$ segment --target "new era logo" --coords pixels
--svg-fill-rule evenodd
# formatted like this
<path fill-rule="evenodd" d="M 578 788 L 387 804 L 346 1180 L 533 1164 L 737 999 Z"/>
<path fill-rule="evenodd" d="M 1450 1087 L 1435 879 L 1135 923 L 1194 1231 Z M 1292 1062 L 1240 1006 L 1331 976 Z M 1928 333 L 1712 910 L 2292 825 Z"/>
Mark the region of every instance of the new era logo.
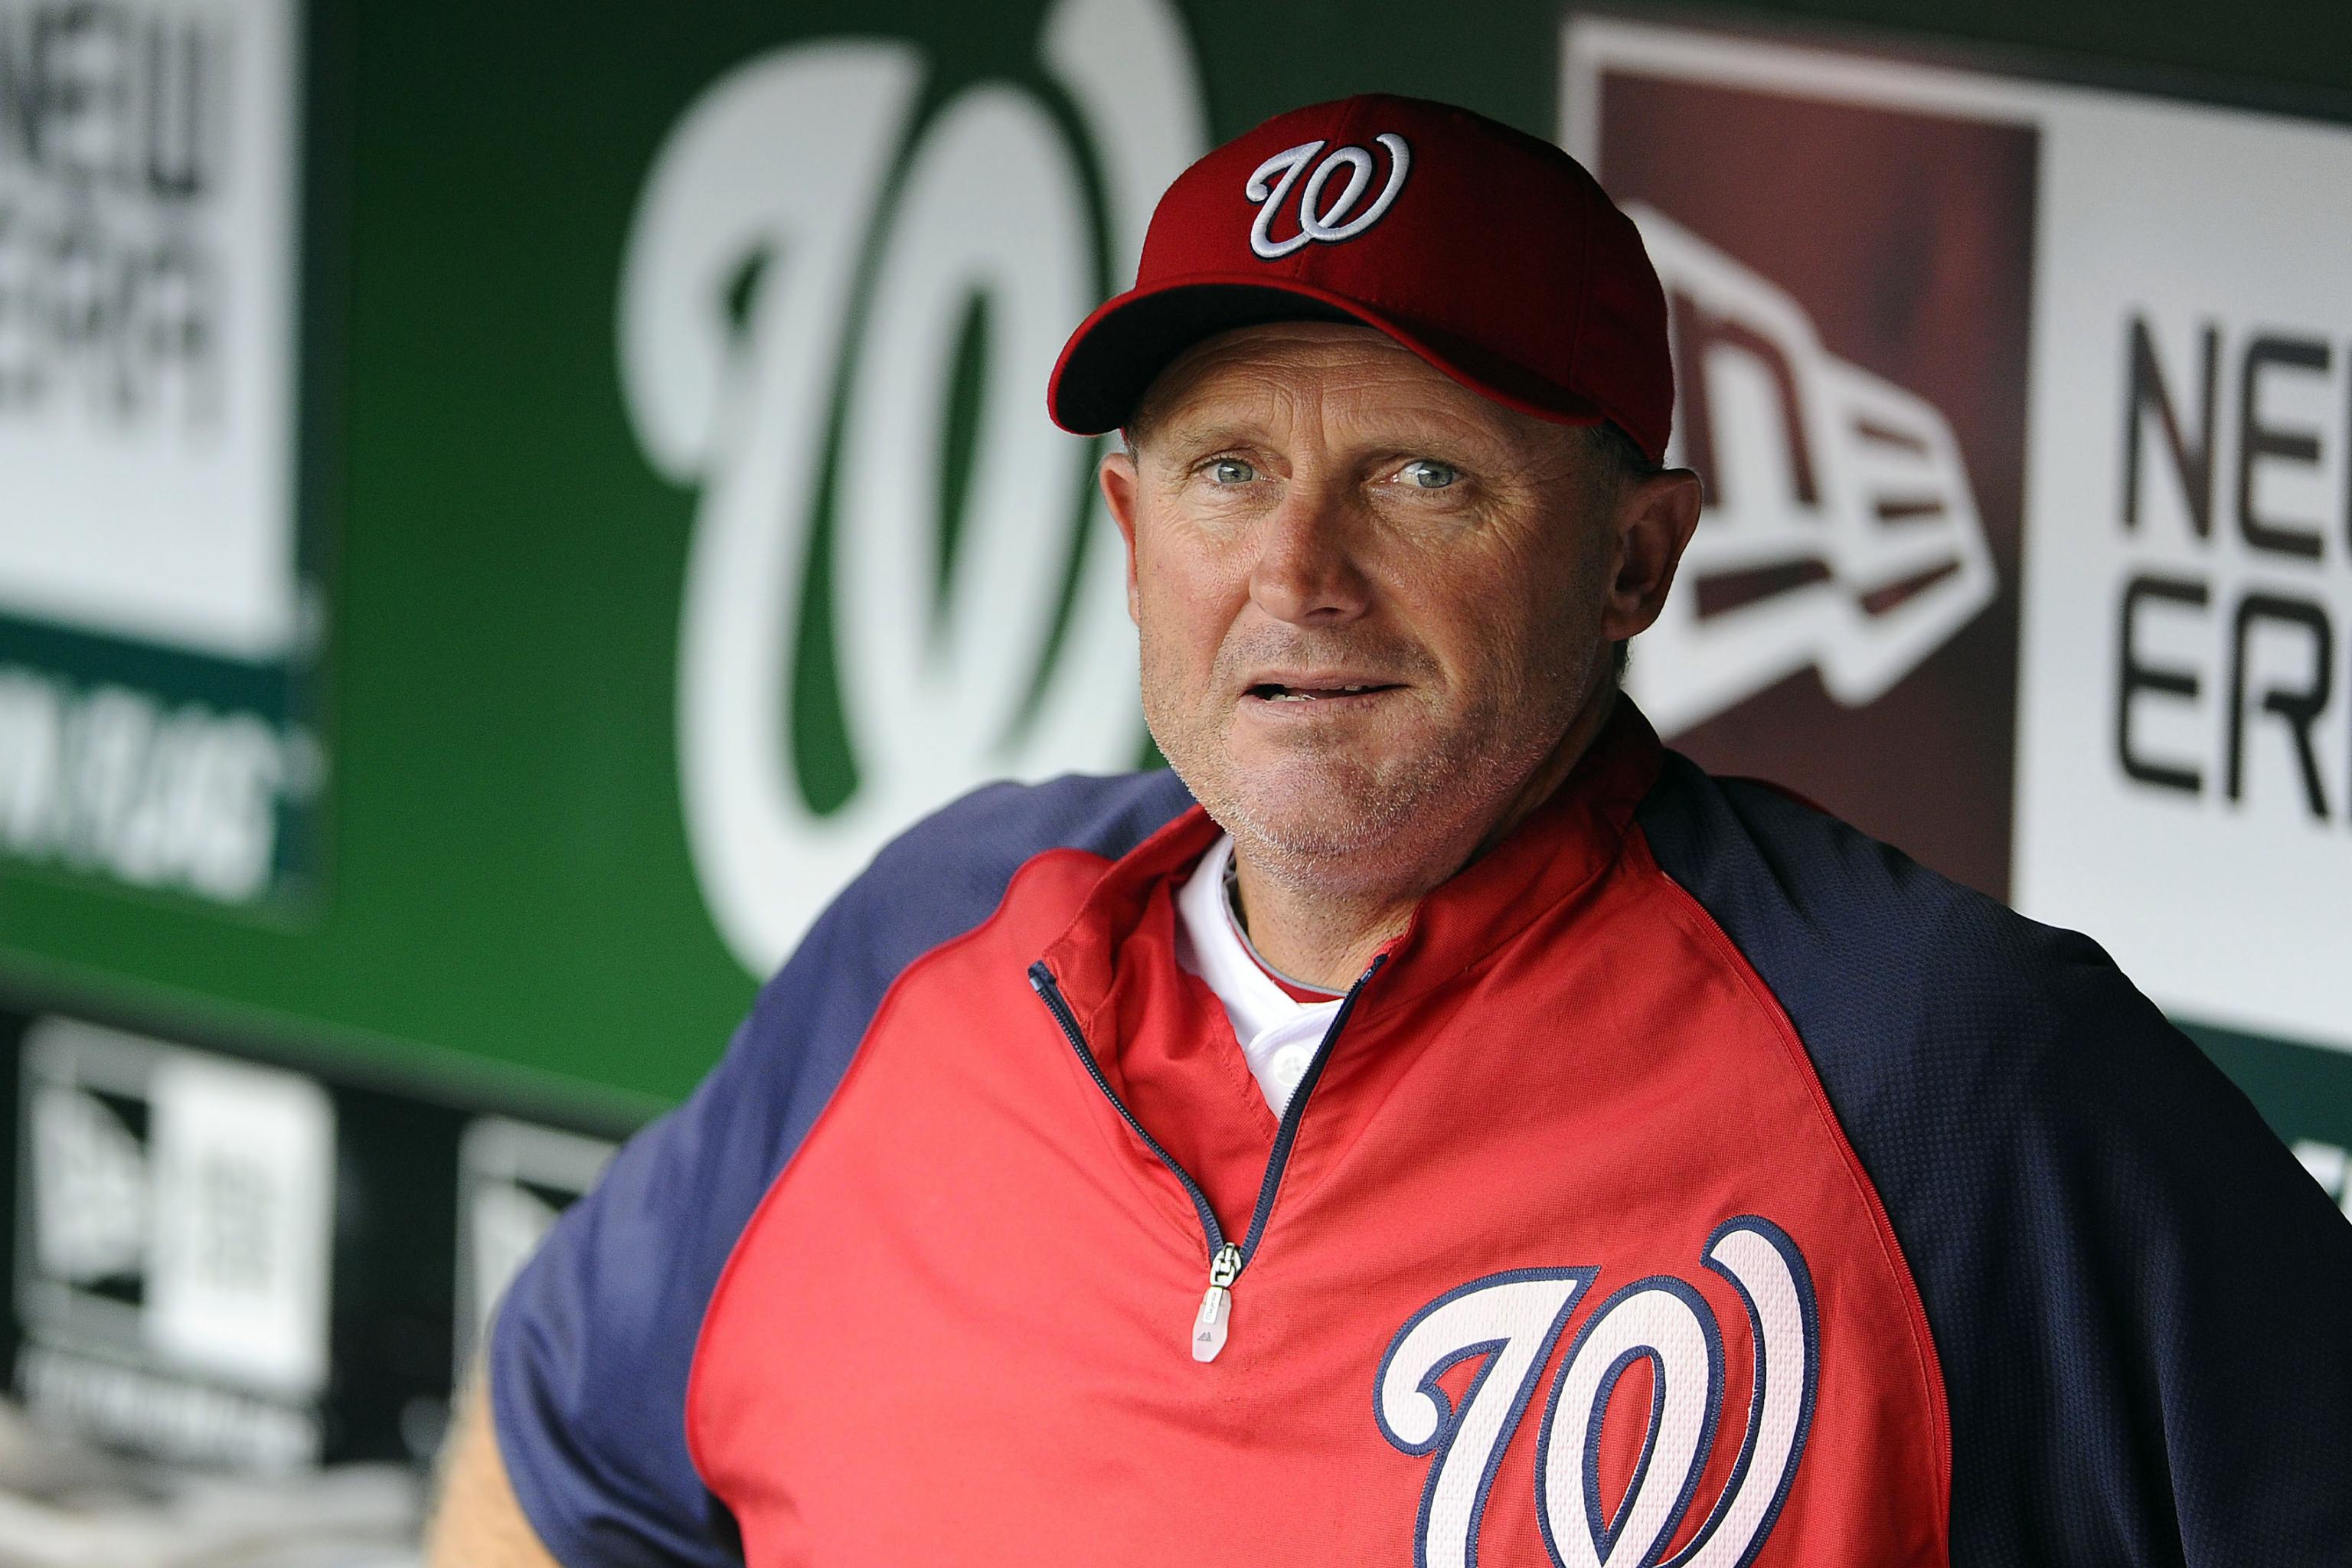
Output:
<path fill-rule="evenodd" d="M 1945 416 L 1925 400 L 1827 353 L 1809 315 L 1782 289 L 1652 208 L 1630 206 L 1668 293 L 1677 363 L 1676 459 L 1700 470 L 1709 485 L 1706 510 L 1662 619 L 1642 638 L 1629 684 L 1664 734 L 1690 729 L 1809 666 L 1837 701 L 1856 708 L 1877 700 L 1979 613 L 1996 595 L 1999 581 L 1957 440 Z"/>

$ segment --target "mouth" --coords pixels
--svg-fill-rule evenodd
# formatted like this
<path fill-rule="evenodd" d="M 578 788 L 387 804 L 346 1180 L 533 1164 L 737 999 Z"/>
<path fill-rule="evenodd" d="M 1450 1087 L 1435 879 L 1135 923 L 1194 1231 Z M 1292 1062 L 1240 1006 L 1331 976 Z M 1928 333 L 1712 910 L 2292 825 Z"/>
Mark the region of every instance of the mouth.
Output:
<path fill-rule="evenodd" d="M 1397 683 L 1375 682 L 1349 683 L 1336 682 L 1288 684 L 1275 682 L 1260 682 L 1245 689 L 1245 698 L 1266 704 L 1297 704 L 1351 705 L 1402 688 Z"/>

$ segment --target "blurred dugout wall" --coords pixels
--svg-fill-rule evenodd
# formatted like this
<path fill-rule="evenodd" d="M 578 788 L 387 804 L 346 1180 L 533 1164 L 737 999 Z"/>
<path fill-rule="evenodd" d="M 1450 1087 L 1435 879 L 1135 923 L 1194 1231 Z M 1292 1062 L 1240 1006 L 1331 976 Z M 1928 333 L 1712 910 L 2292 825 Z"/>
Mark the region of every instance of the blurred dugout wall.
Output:
<path fill-rule="evenodd" d="M 1848 0 L 1842 31 L 1754 12 L 1596 14 L 1521 3 L 1250 6 L 1126 0 L 951 5 L 358 7 L 284 0 L 0 0 L 0 1043 L 14 1386 L 50 1419 L 162 1453 L 266 1469 L 423 1451 L 494 1289 L 626 1130 L 687 1090 L 829 894 L 905 822 L 983 780 L 1147 762 L 1112 537 L 1087 485 L 1094 449 L 1045 426 L 1040 389 L 1064 330 L 1127 277 L 1155 195 L 1197 153 L 1278 109 L 1366 88 L 1454 98 L 1570 144 L 1639 213 L 1672 295 L 1684 391 L 1678 455 L 1707 474 L 1711 507 L 1670 620 L 1637 648 L 1633 690 L 1670 738 L 1718 769 L 1770 774 L 2031 914 L 2087 928 L 2209 1047 L 2339 1194 L 2352 1137 L 2352 903 L 2349 318 L 2325 289 L 2351 237 L 2323 195 L 2352 176 L 2352 17 L 2295 14 Z"/>

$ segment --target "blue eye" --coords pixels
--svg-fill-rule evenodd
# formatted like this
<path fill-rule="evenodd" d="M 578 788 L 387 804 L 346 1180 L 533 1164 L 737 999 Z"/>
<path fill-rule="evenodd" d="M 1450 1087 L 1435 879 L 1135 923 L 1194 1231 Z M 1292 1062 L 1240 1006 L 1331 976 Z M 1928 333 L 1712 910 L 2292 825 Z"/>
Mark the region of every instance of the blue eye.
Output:
<path fill-rule="evenodd" d="M 1248 483 L 1257 477 L 1254 467 L 1244 460 L 1234 458 L 1224 458 L 1213 460 L 1208 468 L 1213 483 L 1220 485 L 1235 485 Z"/>
<path fill-rule="evenodd" d="M 1458 470 L 1444 463 L 1429 459 L 1414 459 L 1402 467 L 1399 477 L 1414 489 L 1433 489 L 1450 487 L 1459 477 Z"/>

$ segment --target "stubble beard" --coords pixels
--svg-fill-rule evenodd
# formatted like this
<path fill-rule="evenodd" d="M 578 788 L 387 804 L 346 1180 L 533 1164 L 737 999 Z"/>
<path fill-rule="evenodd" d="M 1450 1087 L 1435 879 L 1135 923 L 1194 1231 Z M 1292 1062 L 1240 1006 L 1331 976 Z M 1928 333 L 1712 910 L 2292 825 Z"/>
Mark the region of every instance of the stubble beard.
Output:
<path fill-rule="evenodd" d="M 1493 681 L 1494 696 L 1420 731 L 1427 743 L 1369 759 L 1304 737 L 1279 763 L 1246 769 L 1234 760 L 1229 742 L 1233 709 L 1193 709 L 1182 701 L 1180 685 L 1160 674 L 1148 637 L 1142 660 L 1144 715 L 1155 742 L 1207 814 L 1242 846 L 1258 869 L 1294 886 L 1334 890 L 1449 876 L 1556 746 L 1582 707 L 1594 660 L 1555 648 L 1543 664 Z"/>

